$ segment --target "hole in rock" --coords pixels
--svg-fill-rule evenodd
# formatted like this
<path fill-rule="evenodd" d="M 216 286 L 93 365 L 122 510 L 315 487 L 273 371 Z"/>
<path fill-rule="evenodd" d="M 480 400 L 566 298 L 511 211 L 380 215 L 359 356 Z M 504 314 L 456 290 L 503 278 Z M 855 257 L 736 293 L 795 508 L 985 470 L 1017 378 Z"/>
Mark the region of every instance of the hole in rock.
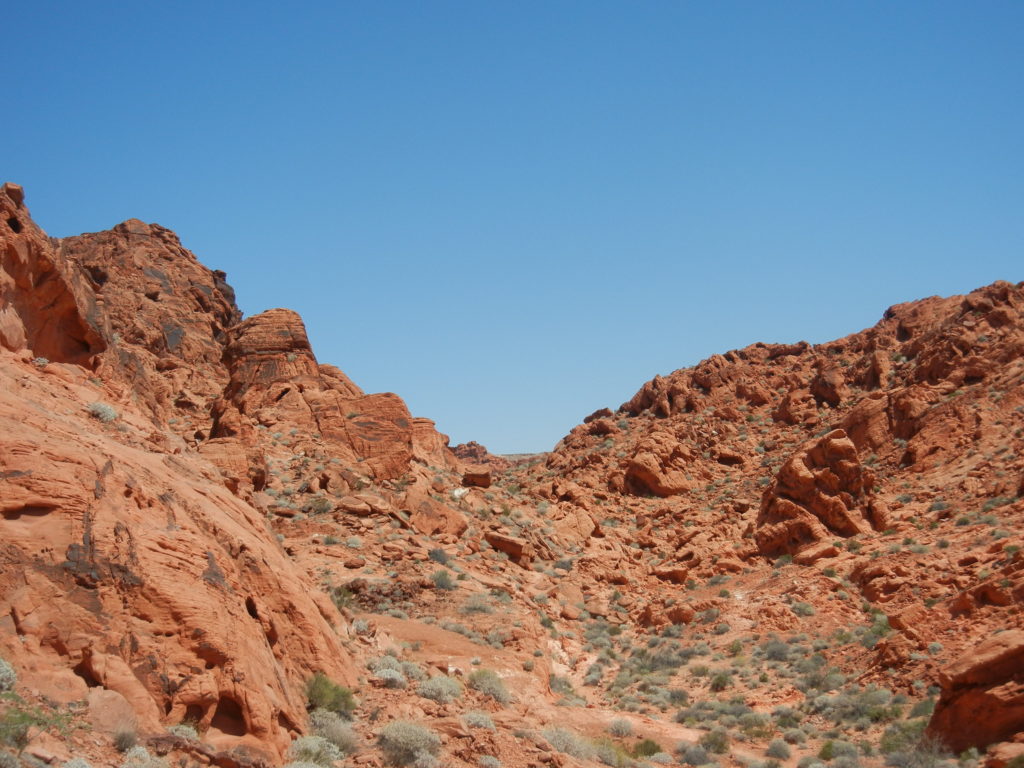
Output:
<path fill-rule="evenodd" d="M 12 520 L 17 520 L 23 516 L 40 517 L 44 516 L 52 512 L 57 506 L 28 505 L 14 509 L 3 510 L 3 519 Z"/>
<path fill-rule="evenodd" d="M 97 285 L 102 286 L 108 281 L 109 277 L 108 273 L 101 267 L 94 265 L 85 265 L 85 268 L 91 278 Z"/>
<path fill-rule="evenodd" d="M 251 597 L 247 597 L 245 603 L 246 609 L 248 613 L 251 617 L 255 619 L 259 619 L 259 615 L 254 601 Z"/>
<path fill-rule="evenodd" d="M 223 697 L 219 700 L 210 725 L 226 735 L 242 736 L 246 734 L 245 719 L 241 707 L 232 698 Z"/>
<path fill-rule="evenodd" d="M 280 394 L 275 397 L 275 402 L 278 402 L 286 396 L 291 390 L 290 388 L 285 388 Z"/>
<path fill-rule="evenodd" d="M 22 226 L 20 222 L 16 217 L 10 217 L 7 221 L 8 226 L 16 233 L 20 233 L 22 230 Z"/>
<path fill-rule="evenodd" d="M 204 706 L 197 704 L 189 704 L 186 708 L 184 720 L 188 722 L 197 723 L 202 722 L 202 721 L 206 714 L 206 709 Z"/>
<path fill-rule="evenodd" d="M 94 677 L 86 665 L 84 660 L 75 666 L 72 670 L 76 675 L 83 679 L 87 686 L 91 688 L 96 687 L 102 687 L 100 682 Z"/>

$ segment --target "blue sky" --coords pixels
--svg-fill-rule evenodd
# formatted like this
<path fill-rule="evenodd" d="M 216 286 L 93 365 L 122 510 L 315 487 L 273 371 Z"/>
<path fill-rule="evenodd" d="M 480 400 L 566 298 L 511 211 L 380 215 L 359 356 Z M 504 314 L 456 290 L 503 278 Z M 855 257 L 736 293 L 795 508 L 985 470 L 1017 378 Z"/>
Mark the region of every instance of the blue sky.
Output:
<path fill-rule="evenodd" d="M 962 293 L 997 279 L 1024 280 L 1024 45 L 1024 3 L 1012 2 L 455 2 L 58 3 L 33 0 L 4 10 L 5 116 L 0 125 L 3 179 L 23 184 L 35 219 L 55 237 L 102 229 L 133 217 L 168 225 L 209 266 L 226 270 L 246 315 L 281 305 L 301 311 L 320 361 L 338 365 L 367 391 L 394 391 L 458 442 L 476 438 L 496 452 L 547 450 L 588 412 L 624 402 L 649 378 L 756 341 L 824 341 L 870 326 L 890 304 L 936 294 Z"/>

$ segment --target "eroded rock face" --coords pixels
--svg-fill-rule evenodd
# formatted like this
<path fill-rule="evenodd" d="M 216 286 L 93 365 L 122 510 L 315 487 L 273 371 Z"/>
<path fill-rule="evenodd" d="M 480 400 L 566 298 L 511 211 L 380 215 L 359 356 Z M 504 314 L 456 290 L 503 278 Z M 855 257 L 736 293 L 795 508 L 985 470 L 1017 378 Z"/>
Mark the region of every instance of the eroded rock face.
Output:
<path fill-rule="evenodd" d="M 52 241 L 30 220 L 21 188 L 7 184 L 0 191 L 0 540 L 0 655 L 15 662 L 21 679 L 56 701 L 92 700 L 119 719 L 131 715 L 143 732 L 160 731 L 164 724 L 196 719 L 219 748 L 243 747 L 275 765 L 294 736 L 307 728 L 304 683 L 318 671 L 345 685 L 357 679 L 336 630 L 346 623 L 318 584 L 284 551 L 267 521 L 271 462 L 305 458 L 294 470 L 321 515 L 345 508 L 342 501 L 368 482 L 411 474 L 416 466 L 458 466 L 430 419 L 413 419 L 398 395 L 366 395 L 337 368 L 317 363 L 298 315 L 274 309 L 243 322 L 223 273 L 209 271 L 165 228 L 131 219 L 109 231 Z M 432 532 L 458 535 L 467 526 L 463 515 L 426 499 L 414 509 L 415 525 Z M 359 493 L 368 515 L 393 511 L 383 497 Z"/>
<path fill-rule="evenodd" d="M 982 749 L 995 742 L 1010 741 L 1014 735 L 1024 731 L 1024 630 L 1014 629 L 995 635 L 982 643 L 944 669 L 939 676 L 942 692 L 927 730 L 940 738 L 955 754 L 974 746 Z"/>
<path fill-rule="evenodd" d="M 238 499 L 219 483 L 215 468 L 195 455 L 174 455 L 147 447 L 145 419 L 124 413 L 108 425 L 89 416 L 85 405 L 98 394 L 93 384 L 79 382 L 71 399 L 55 379 L 37 384 L 30 394 L 41 407 L 25 410 L 22 392 L 0 387 L 0 537 L 4 541 L 0 569 L 0 621 L 12 630 L 5 652 L 42 678 L 63 678 L 67 700 L 83 698 L 88 687 L 102 687 L 125 697 L 145 730 L 159 729 L 161 722 L 194 718 L 225 735 L 278 750 L 288 743 L 290 729 L 300 727 L 306 715 L 301 683 L 319 669 L 342 681 L 351 679 L 349 662 L 331 626 L 340 621 L 332 605 L 289 562 L 258 511 Z M 0 378 L 15 378 L 14 360 L 0 362 Z M 71 415 L 63 412 L 74 399 L 80 400 Z"/>
<path fill-rule="evenodd" d="M 50 241 L 30 218 L 21 187 L 7 182 L 0 190 L 0 347 L 12 351 L 31 350 L 35 356 L 57 362 L 78 364 L 90 368 L 95 365 L 97 355 L 106 348 L 104 321 L 84 275 L 64 260 L 58 258 Z"/>
<path fill-rule="evenodd" d="M 869 495 L 871 476 L 861 465 L 854 445 L 843 430 L 835 430 L 806 444 L 784 464 L 764 494 L 756 525 L 755 539 L 762 554 L 773 556 L 787 553 L 795 555 L 804 549 L 836 537 L 847 537 L 870 531 L 871 525 L 862 510 L 870 501 Z"/>

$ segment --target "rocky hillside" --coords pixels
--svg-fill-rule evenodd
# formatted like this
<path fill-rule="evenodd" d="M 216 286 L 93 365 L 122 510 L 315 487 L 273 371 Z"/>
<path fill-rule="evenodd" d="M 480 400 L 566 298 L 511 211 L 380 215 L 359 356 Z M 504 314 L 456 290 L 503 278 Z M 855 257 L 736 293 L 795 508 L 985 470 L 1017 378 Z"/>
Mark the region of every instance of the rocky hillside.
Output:
<path fill-rule="evenodd" d="M 128 768 L 302 764 L 521 767 L 549 765 L 937 765 L 944 759 L 1001 766 L 1024 754 L 1024 456 L 1024 284 L 998 283 L 959 297 L 927 299 L 889 309 L 877 326 L 827 345 L 754 345 L 650 381 L 619 410 L 597 410 L 547 455 L 509 462 L 473 442 L 452 451 L 429 419 L 412 417 L 398 395 L 364 393 L 337 368 L 317 362 L 298 314 L 279 308 L 243 320 L 224 274 L 204 268 L 165 227 L 130 220 L 106 232 L 52 240 L 31 221 L 20 186 L 0 190 L 0 653 L 0 730 L 4 767 L 85 761 Z"/>

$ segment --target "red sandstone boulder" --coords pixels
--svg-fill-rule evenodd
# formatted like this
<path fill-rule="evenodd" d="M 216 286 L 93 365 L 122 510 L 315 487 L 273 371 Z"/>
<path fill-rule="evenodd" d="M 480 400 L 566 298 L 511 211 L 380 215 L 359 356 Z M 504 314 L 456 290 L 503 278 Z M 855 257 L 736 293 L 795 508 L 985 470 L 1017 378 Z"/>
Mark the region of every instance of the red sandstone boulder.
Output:
<path fill-rule="evenodd" d="M 1008 630 L 989 638 L 942 670 L 939 679 L 942 691 L 927 731 L 938 737 L 956 754 L 971 747 L 983 748 L 996 742 L 1010 740 L 1013 735 L 1024 731 L 1024 630 Z"/>

